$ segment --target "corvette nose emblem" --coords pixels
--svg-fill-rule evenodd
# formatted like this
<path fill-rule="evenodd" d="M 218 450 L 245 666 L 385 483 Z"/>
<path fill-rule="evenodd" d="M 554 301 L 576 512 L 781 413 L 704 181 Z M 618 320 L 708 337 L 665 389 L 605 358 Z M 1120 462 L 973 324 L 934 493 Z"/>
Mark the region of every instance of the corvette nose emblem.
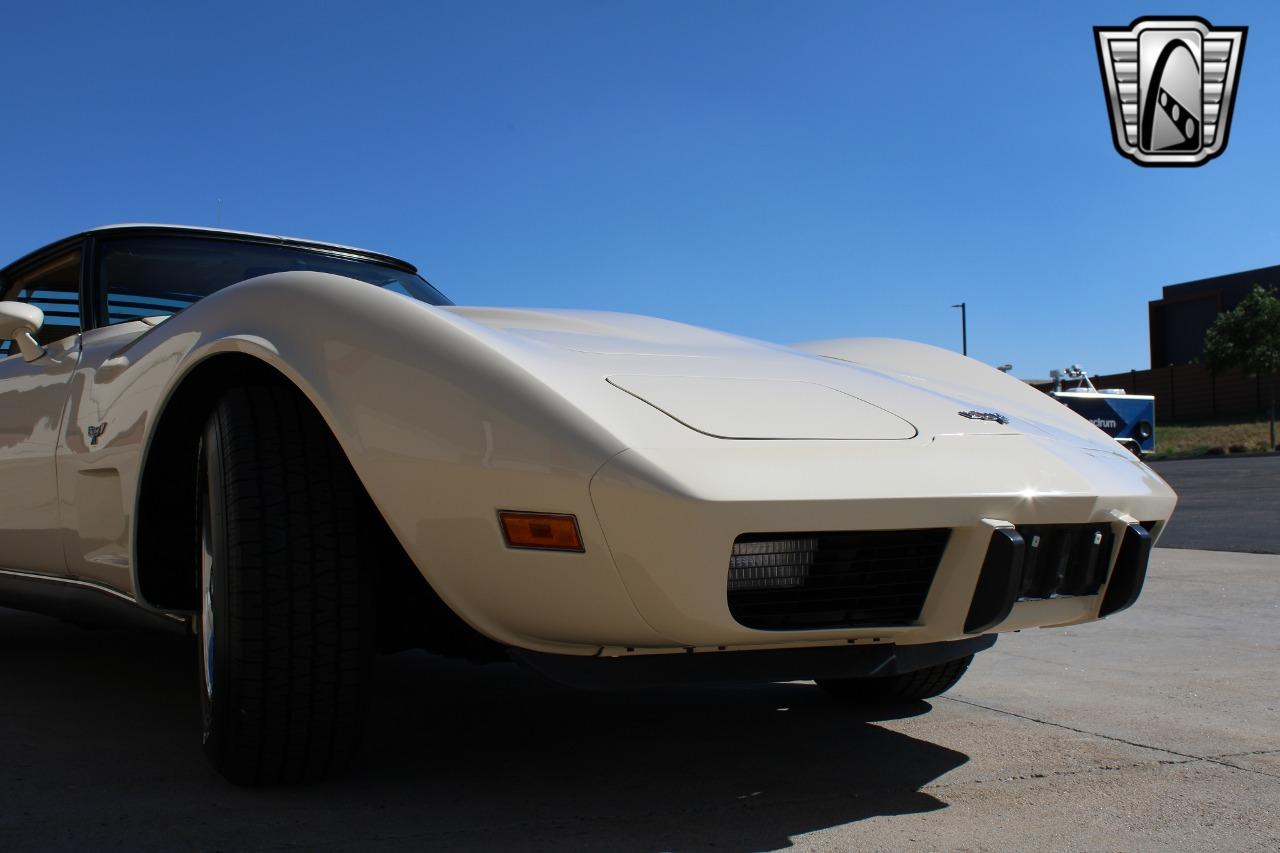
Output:
<path fill-rule="evenodd" d="M 961 411 L 957 413 L 963 417 L 974 420 L 994 422 L 1004 425 L 1008 424 L 1009 420 L 1006 416 L 993 412 L 969 411 Z"/>
<path fill-rule="evenodd" d="M 89 426 L 87 432 L 90 439 L 89 446 L 97 446 L 100 438 L 106 431 L 108 424 L 105 422 L 100 425 L 94 426 Z"/>

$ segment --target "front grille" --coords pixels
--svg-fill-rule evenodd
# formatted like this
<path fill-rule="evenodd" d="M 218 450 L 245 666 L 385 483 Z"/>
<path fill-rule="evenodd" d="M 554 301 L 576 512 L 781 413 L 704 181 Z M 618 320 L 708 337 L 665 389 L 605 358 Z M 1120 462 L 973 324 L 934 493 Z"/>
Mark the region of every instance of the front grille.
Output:
<path fill-rule="evenodd" d="M 1098 592 L 1107 573 L 1114 543 L 1114 535 L 1109 524 L 1091 524 L 1024 525 L 1016 527 L 1025 542 L 1022 584 L 1019 600 L 1045 599 L 1060 596 L 1092 595 Z"/>
<path fill-rule="evenodd" d="M 735 620 L 746 627 L 765 630 L 792 630 L 909 624 L 917 620 L 950 535 L 949 529 L 828 533 L 744 534 L 735 541 L 729 562 L 728 605 Z"/>

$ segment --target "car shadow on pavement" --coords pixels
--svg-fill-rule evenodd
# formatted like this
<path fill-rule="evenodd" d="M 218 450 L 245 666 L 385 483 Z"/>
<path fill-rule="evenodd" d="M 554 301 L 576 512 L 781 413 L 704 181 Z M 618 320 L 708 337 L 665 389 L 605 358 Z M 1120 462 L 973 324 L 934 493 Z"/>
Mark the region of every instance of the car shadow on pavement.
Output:
<path fill-rule="evenodd" d="M 798 683 L 597 693 L 563 689 L 509 664 L 478 667 L 412 652 L 379 659 L 364 751 L 354 767 L 337 780 L 304 787 L 258 790 L 234 789 L 208 769 L 200 752 L 193 646 L 181 638 L 110 630 L 91 630 L 0 609 L 0 848 L 97 849 L 252 849 L 294 846 L 315 850 L 469 849 L 750 850 L 786 848 L 797 835 L 878 816 L 932 811 L 945 805 L 920 789 L 966 761 L 966 755 L 877 726 L 877 718 L 830 701 L 811 684 Z M 927 712 L 920 702 L 878 720 Z"/>

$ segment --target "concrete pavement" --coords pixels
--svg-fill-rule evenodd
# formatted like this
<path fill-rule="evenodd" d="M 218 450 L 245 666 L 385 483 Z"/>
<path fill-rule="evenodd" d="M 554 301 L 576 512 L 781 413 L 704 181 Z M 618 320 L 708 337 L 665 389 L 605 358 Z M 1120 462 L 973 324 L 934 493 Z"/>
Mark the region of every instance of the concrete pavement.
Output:
<path fill-rule="evenodd" d="M 1179 493 L 1179 503 L 1168 529 L 1161 539 L 1160 546 L 1280 554 L 1280 455 L 1243 457 L 1213 457 L 1152 463 L 1152 467 Z"/>
<path fill-rule="evenodd" d="M 1144 597 L 1134 609 L 1099 624 L 1005 636 L 949 696 L 881 716 L 843 708 L 806 683 L 615 694 L 576 693 L 545 684 L 510 665 L 475 667 L 408 653 L 381 661 L 365 753 L 350 775 L 322 786 L 260 791 L 234 789 L 207 769 L 200 754 L 192 646 L 179 638 L 82 629 L 36 616 L 0 611 L 0 849 L 123 850 L 587 850 L 1134 849 L 1273 850 L 1280 846 L 1280 631 L 1276 631 L 1280 557 L 1159 549 Z"/>

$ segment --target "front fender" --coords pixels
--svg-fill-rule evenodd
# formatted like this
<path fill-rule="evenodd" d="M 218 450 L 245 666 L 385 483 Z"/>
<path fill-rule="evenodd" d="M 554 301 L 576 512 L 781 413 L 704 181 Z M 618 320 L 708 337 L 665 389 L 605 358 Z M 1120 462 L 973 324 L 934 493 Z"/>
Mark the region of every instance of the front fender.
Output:
<path fill-rule="evenodd" d="M 117 423 L 145 423 L 133 481 L 143 469 L 167 403 L 199 366 L 228 352 L 252 356 L 284 375 L 311 402 L 329 426 L 372 499 L 415 564 L 445 602 L 476 629 L 499 642 L 547 651 L 595 651 L 578 645 L 655 639 L 627 597 L 600 531 L 588 490 L 591 475 L 624 446 L 540 377 L 486 340 L 491 333 L 442 310 L 363 283 L 321 273 L 283 273 L 251 280 L 216 293 L 152 329 L 112 356 L 130 364 L 96 391 L 100 406 Z M 504 546 L 495 511 L 503 508 L 570 513 L 578 517 L 587 551 L 581 555 L 513 550 Z"/>

